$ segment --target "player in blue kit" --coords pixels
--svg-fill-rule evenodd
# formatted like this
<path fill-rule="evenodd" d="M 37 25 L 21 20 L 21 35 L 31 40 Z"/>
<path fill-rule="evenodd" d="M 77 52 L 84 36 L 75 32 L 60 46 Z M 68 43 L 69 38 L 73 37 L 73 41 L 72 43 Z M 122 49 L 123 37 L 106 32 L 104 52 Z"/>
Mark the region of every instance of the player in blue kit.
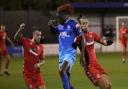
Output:
<path fill-rule="evenodd" d="M 51 27 L 51 31 L 53 31 L 58 33 L 59 45 L 59 71 L 61 79 L 63 84 L 63 88 L 66 89 L 74 89 L 74 88 L 70 83 L 70 72 L 72 67 L 76 60 L 76 50 L 73 45 L 73 43 L 75 39 L 75 37 L 80 36 L 82 39 L 83 37 L 83 33 L 82 32 L 79 28 L 80 25 L 74 20 L 69 18 L 68 15 L 72 14 L 73 13 L 73 9 L 70 4 L 66 4 L 59 6 L 57 9 L 57 19 L 55 20 L 50 20 L 48 24 Z M 81 58 L 84 58 L 83 55 L 84 54 L 82 50 Z M 84 46 L 84 40 L 83 38 L 82 45 Z"/>

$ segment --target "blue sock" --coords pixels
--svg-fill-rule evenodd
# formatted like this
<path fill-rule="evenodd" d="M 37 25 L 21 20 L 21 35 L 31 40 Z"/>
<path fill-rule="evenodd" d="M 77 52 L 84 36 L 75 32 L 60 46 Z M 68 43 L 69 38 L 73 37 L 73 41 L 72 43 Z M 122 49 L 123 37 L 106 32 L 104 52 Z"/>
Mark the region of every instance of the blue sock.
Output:
<path fill-rule="evenodd" d="M 74 86 L 70 86 L 70 89 L 74 89 Z"/>
<path fill-rule="evenodd" d="M 69 80 L 67 74 L 68 73 L 64 73 L 61 78 L 62 79 L 63 87 L 65 89 L 70 89 Z"/>

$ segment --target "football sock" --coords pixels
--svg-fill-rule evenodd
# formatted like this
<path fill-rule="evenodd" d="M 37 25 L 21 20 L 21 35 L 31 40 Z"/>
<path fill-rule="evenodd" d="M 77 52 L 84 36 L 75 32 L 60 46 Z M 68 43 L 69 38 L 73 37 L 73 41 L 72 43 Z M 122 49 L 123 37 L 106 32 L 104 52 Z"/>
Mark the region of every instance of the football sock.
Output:
<path fill-rule="evenodd" d="M 67 73 L 64 73 L 61 77 L 63 85 L 63 88 L 66 89 L 70 89 L 69 81 Z"/>
<path fill-rule="evenodd" d="M 70 86 L 70 89 L 74 89 L 74 86 Z"/>
<path fill-rule="evenodd" d="M 70 74 L 71 73 L 67 72 L 68 78 L 69 79 L 70 89 L 74 89 L 74 86 L 71 85 L 70 80 Z"/>
<path fill-rule="evenodd" d="M 10 61 L 8 59 L 5 67 L 5 69 L 8 69 Z"/>

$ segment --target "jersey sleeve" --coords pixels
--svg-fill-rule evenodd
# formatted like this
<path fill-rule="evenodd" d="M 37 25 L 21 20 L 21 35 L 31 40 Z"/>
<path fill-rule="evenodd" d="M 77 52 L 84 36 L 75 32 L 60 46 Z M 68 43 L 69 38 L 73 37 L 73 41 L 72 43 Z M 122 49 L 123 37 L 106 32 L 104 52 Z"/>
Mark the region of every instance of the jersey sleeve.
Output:
<path fill-rule="evenodd" d="M 20 45 L 21 43 L 24 47 L 27 39 L 28 38 L 22 37 L 21 37 L 19 43 L 20 41 Z"/>
<path fill-rule="evenodd" d="M 94 39 L 96 41 L 100 41 L 101 37 L 96 34 L 97 33 L 93 33 Z"/>
<path fill-rule="evenodd" d="M 79 24 L 75 22 L 74 29 L 75 34 L 78 36 L 84 35 L 83 34 L 83 33 L 81 29 L 80 30 L 80 25 Z"/>

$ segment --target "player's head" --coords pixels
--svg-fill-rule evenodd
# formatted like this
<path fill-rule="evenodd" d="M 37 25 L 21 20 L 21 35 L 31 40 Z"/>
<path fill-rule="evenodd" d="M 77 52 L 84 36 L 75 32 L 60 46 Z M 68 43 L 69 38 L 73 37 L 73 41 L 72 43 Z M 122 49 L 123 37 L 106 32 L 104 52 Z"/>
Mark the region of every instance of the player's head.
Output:
<path fill-rule="evenodd" d="M 122 27 L 126 27 L 126 23 L 124 22 L 122 22 L 121 25 Z"/>
<path fill-rule="evenodd" d="M 79 21 L 81 28 L 84 32 L 87 32 L 88 24 L 88 19 L 87 18 L 83 16 L 83 17 L 80 18 Z"/>
<path fill-rule="evenodd" d="M 66 22 L 65 21 L 68 17 L 69 15 L 73 14 L 74 11 L 72 6 L 69 4 L 64 4 L 60 5 L 57 9 L 57 11 L 56 15 L 60 23 Z"/>
<path fill-rule="evenodd" d="M 5 31 L 5 25 L 0 25 L 0 31 Z"/>
<path fill-rule="evenodd" d="M 41 30 L 36 27 L 33 27 L 33 40 L 36 41 L 34 42 L 39 44 L 42 37 L 42 32 L 40 31 Z"/>

